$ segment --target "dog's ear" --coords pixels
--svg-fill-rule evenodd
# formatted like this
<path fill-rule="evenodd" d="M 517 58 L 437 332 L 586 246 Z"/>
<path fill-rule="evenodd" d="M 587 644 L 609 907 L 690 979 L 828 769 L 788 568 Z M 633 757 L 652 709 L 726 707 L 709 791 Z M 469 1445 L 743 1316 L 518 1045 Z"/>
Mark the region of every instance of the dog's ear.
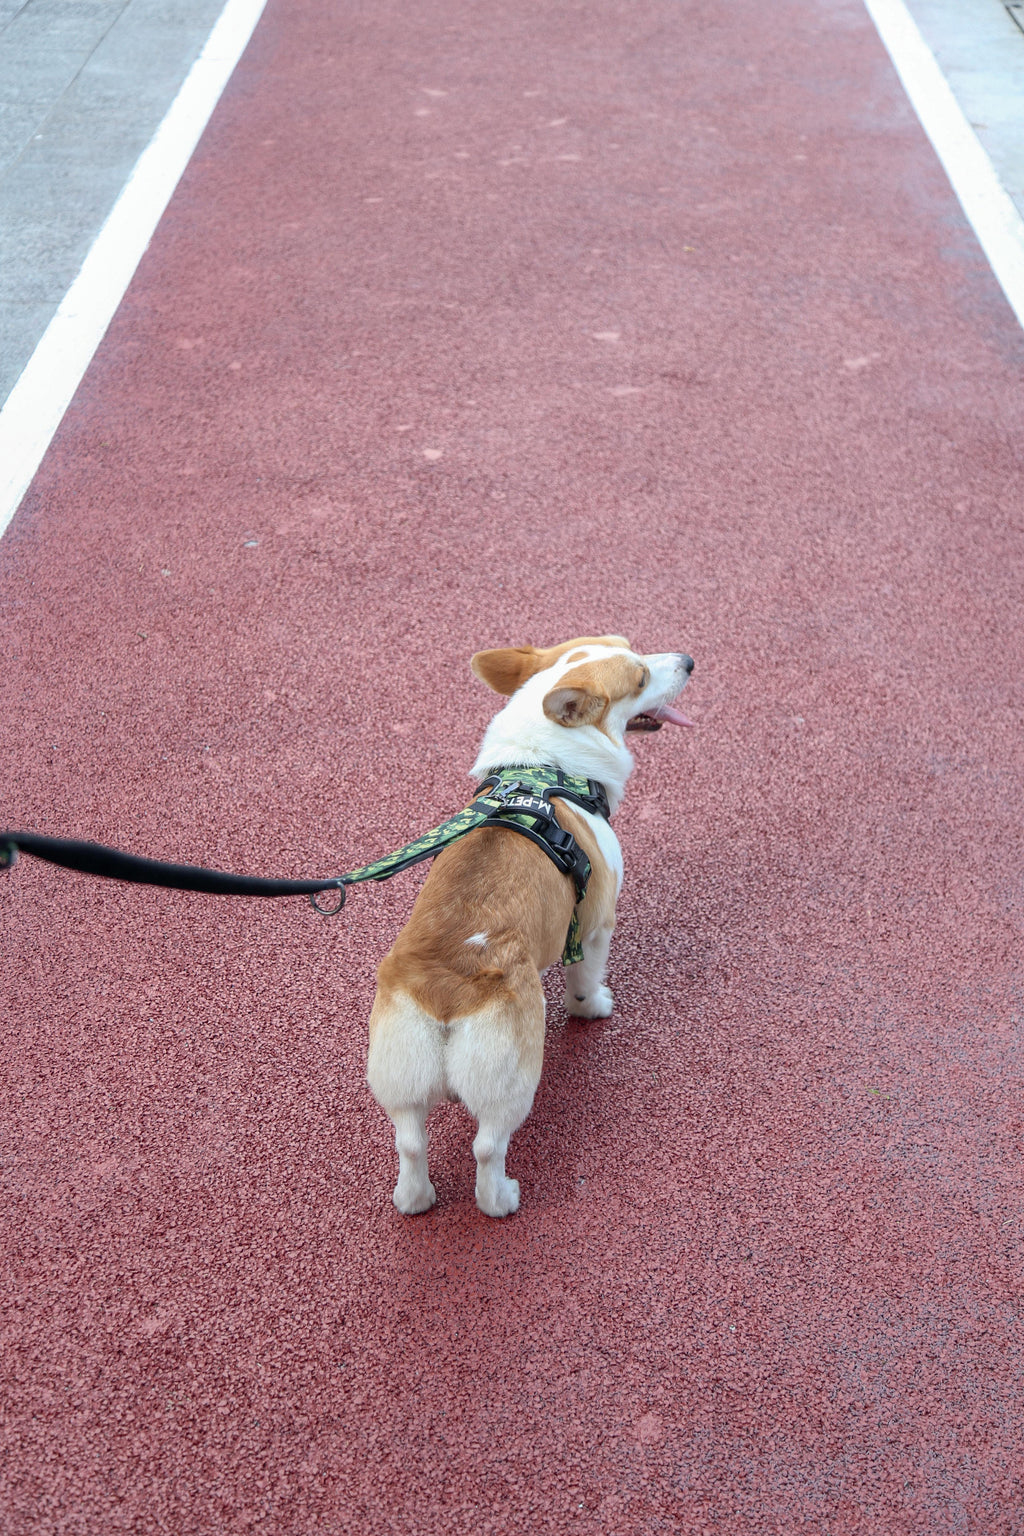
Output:
<path fill-rule="evenodd" d="M 510 696 L 544 665 L 545 653 L 534 647 L 521 647 L 489 650 L 474 654 L 470 663 L 474 675 L 499 694 Z"/>
<path fill-rule="evenodd" d="M 551 690 L 543 699 L 543 709 L 546 716 L 557 723 L 570 728 L 597 723 L 610 702 L 606 695 L 592 692 L 585 688 L 561 686 Z"/>

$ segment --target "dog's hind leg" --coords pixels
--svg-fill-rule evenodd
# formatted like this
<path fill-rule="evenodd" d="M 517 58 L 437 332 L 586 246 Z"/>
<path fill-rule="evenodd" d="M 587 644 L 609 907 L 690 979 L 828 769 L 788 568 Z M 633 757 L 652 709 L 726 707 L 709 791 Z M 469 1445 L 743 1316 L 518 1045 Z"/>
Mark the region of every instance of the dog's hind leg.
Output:
<path fill-rule="evenodd" d="M 392 1197 L 397 1210 L 408 1216 L 428 1210 L 437 1198 L 428 1173 L 426 1118 L 431 1107 L 445 1097 L 442 1026 L 403 992 L 384 994 L 379 990 L 371 1013 L 367 1076 L 371 1090 L 394 1124 L 400 1173 Z"/>
<path fill-rule="evenodd" d="M 418 1214 L 430 1208 L 436 1201 L 436 1191 L 429 1178 L 427 1153 L 426 1110 L 422 1105 L 403 1110 L 393 1109 L 388 1112 L 395 1126 L 395 1142 L 399 1160 L 399 1175 L 393 1194 L 393 1203 L 400 1212 L 407 1215 Z"/>
<path fill-rule="evenodd" d="M 480 1111 L 478 1131 L 473 1143 L 473 1150 L 477 1163 L 475 1194 L 478 1207 L 489 1216 L 499 1218 L 515 1212 L 520 1204 L 520 1187 L 518 1181 L 505 1176 L 505 1161 L 510 1137 L 526 1117 L 532 1104 L 532 1092 L 524 1105 L 513 1107 L 504 1104 L 497 1113 L 493 1107 Z"/>
<path fill-rule="evenodd" d="M 506 1012 L 464 1018 L 453 1023 L 447 1053 L 447 1075 L 450 1086 L 479 1124 L 472 1148 L 477 1162 L 476 1202 L 486 1215 L 501 1218 L 518 1210 L 520 1195 L 519 1182 L 506 1176 L 505 1161 L 510 1138 L 530 1112 L 541 1072 L 544 1030 L 544 1000 L 537 977 L 535 998 L 513 1018 Z"/>

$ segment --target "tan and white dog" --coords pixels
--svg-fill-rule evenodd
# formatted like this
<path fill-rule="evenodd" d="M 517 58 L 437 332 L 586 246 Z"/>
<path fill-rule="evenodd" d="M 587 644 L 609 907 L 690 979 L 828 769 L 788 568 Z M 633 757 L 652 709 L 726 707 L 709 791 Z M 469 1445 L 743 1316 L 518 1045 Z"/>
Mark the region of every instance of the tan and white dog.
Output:
<path fill-rule="evenodd" d="M 379 967 L 377 991 L 369 1022 L 368 1082 L 376 1098 L 394 1123 L 400 1168 L 393 1203 L 406 1215 L 428 1210 L 437 1198 L 428 1173 L 426 1115 L 445 1098 L 461 1100 L 479 1124 L 473 1147 L 477 1164 L 476 1201 L 484 1213 L 499 1218 L 519 1208 L 519 1184 L 504 1173 L 509 1139 L 530 1111 L 542 1068 L 546 1008 L 540 973 L 560 959 L 575 902 L 573 883 L 532 841 L 508 829 L 483 827 L 469 833 L 437 856 L 406 925 Z M 621 636 L 574 640 L 548 649 L 530 647 L 484 651 L 472 657 L 472 671 L 509 702 L 489 724 L 472 773 L 478 781 L 499 768 L 548 765 L 604 785 L 612 814 L 620 803 L 634 762 L 625 741 L 626 731 L 690 723 L 669 705 L 688 681 L 694 661 L 683 653 L 636 655 Z M 606 819 L 558 800 L 556 818 L 582 846 L 593 866 L 587 893 L 577 908 L 584 959 L 566 968 L 565 1009 L 581 1018 L 607 1018 L 614 1004 L 605 974 L 623 868 L 619 842 Z"/>

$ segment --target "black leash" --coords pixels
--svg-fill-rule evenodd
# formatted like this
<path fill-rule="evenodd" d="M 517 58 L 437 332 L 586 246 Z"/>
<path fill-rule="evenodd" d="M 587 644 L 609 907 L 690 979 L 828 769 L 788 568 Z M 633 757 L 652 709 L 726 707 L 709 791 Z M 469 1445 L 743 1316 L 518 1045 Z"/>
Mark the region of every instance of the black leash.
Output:
<path fill-rule="evenodd" d="M 76 872 L 129 882 L 212 894 L 266 897 L 306 894 L 313 898 L 319 891 L 336 890 L 338 894 L 337 906 L 323 909 L 314 899 L 313 905 L 325 915 L 332 915 L 344 906 L 346 891 L 343 876 L 319 881 L 303 880 L 282 880 L 238 875 L 198 866 L 171 863 L 145 858 L 92 842 L 51 837 L 31 833 L 3 832 L 0 836 L 0 868 L 12 868 L 20 852 Z"/>

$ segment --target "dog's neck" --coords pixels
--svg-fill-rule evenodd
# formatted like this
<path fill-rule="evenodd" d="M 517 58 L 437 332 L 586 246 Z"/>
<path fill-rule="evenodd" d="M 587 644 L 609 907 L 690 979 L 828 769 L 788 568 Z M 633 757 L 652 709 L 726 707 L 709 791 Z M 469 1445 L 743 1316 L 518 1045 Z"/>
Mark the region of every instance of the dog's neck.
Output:
<path fill-rule="evenodd" d="M 509 765 L 537 767 L 549 764 L 570 775 L 594 779 L 605 787 L 611 812 L 615 812 L 622 800 L 627 780 L 634 765 L 632 755 L 624 743 L 617 743 L 595 726 L 565 727 L 550 720 L 543 714 L 542 697 L 551 679 L 539 689 L 531 688 L 530 681 L 518 691 L 487 727 L 472 773 L 478 780 L 495 769 Z"/>

